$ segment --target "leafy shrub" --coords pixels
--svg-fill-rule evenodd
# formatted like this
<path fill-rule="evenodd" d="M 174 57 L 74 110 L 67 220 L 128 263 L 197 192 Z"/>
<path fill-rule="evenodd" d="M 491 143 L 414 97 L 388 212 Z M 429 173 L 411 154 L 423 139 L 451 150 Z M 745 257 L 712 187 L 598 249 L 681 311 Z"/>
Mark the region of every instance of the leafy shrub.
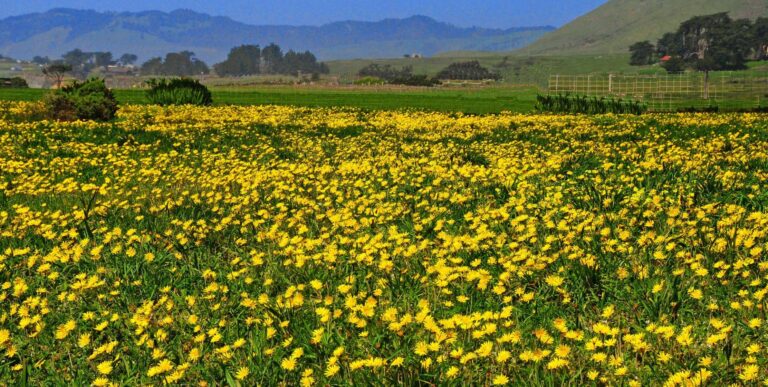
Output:
<path fill-rule="evenodd" d="M 411 66 L 404 66 L 400 69 L 388 64 L 382 65 L 373 63 L 365 67 L 358 72 L 358 76 L 363 77 L 360 81 L 368 79 L 376 79 L 385 81 L 390 84 L 413 86 L 434 86 L 440 84 L 439 80 L 423 75 L 415 75 Z"/>
<path fill-rule="evenodd" d="M 399 69 L 389 64 L 383 65 L 372 63 L 362 69 L 358 72 L 358 76 L 363 77 L 373 77 L 385 80 L 391 83 L 394 79 L 404 79 L 413 75 L 412 66 L 404 66 Z"/>
<path fill-rule="evenodd" d="M 387 83 L 385 80 L 375 77 L 369 76 L 358 79 L 353 83 L 356 85 L 362 85 L 366 86 L 375 85 L 383 85 Z"/>
<path fill-rule="evenodd" d="M 171 105 L 195 105 L 204 106 L 211 105 L 213 101 L 211 91 L 197 80 L 186 78 L 175 78 L 173 79 L 152 79 L 147 82 L 150 88 L 145 94 L 150 103 L 164 106 Z"/>
<path fill-rule="evenodd" d="M 435 78 L 430 78 L 426 75 L 408 75 L 410 76 L 401 77 L 393 79 L 389 82 L 396 85 L 417 86 L 425 86 L 429 87 L 438 85 L 442 82 Z"/>
<path fill-rule="evenodd" d="M 63 121 L 83 120 L 108 121 L 113 119 L 118 109 L 118 104 L 111 90 L 107 88 L 103 79 L 93 78 L 83 82 L 76 81 L 72 84 L 51 92 L 44 97 L 43 101 L 48 118 Z"/>
<path fill-rule="evenodd" d="M 537 96 L 537 103 L 535 109 L 540 112 L 575 114 L 605 114 L 609 113 L 618 114 L 644 114 L 647 110 L 647 106 L 643 103 L 635 101 L 609 98 L 604 98 L 573 95 L 567 94 L 563 95 L 557 95 Z"/>
<path fill-rule="evenodd" d="M 481 66 L 478 61 L 470 61 L 468 62 L 462 62 L 454 63 L 442 70 L 437 75 L 437 79 L 456 80 L 499 80 L 501 76 Z"/>
<path fill-rule="evenodd" d="M 29 88 L 28 84 L 24 78 L 18 77 L 14 77 L 12 78 L 0 78 L 0 88 Z"/>

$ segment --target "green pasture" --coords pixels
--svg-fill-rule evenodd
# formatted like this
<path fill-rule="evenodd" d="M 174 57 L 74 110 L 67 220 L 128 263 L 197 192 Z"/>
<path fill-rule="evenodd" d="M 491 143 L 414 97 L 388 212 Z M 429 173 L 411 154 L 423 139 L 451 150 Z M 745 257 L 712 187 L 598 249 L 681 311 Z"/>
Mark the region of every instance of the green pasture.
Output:
<path fill-rule="evenodd" d="M 529 112 L 533 109 L 538 89 L 531 87 L 506 88 L 500 87 L 453 89 L 381 89 L 354 88 L 263 87 L 254 88 L 213 89 L 214 104 L 253 105 L 265 104 L 316 107 L 328 107 L 341 106 L 375 110 L 414 109 L 448 112 L 462 112 L 470 114 L 487 114 L 505 111 L 520 112 Z M 46 91 L 42 89 L 0 89 L 0 100 L 34 101 L 40 99 Z M 123 90 L 119 89 L 114 91 L 120 103 L 142 104 L 147 103 L 143 90 Z"/>

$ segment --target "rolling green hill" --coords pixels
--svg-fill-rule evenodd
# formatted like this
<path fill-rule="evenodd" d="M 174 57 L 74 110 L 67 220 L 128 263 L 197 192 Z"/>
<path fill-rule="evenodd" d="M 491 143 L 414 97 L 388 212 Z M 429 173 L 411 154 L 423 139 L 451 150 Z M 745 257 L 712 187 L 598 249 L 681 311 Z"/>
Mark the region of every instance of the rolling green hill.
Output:
<path fill-rule="evenodd" d="M 527 55 L 555 54 L 559 55 L 576 53 L 585 54 L 627 52 L 628 46 L 637 41 L 648 40 L 654 42 L 665 33 L 675 30 L 680 23 L 694 16 L 723 12 L 729 12 L 733 18 L 755 18 L 761 16 L 768 16 L 768 0 L 610 0 L 604 5 L 564 26 L 556 31 L 546 35 L 531 45 L 518 52 Z"/>

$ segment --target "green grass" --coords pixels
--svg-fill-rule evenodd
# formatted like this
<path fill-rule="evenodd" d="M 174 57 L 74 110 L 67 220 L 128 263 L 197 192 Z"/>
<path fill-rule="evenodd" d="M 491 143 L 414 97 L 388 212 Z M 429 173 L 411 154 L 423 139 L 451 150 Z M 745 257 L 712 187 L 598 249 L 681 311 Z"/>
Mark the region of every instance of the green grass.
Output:
<path fill-rule="evenodd" d="M 370 63 L 389 64 L 395 66 L 412 66 L 415 73 L 433 75 L 454 62 L 477 60 L 484 66 L 503 75 L 503 84 L 534 85 L 545 88 L 550 74 L 576 74 L 617 72 L 662 71 L 659 67 L 640 68 L 629 66 L 629 54 L 548 56 L 531 56 L 512 53 L 455 52 L 430 58 L 412 59 L 401 58 L 373 60 L 365 59 L 328 62 L 331 74 L 338 76 L 341 82 L 350 82 L 356 78 L 358 71 Z"/>
<path fill-rule="evenodd" d="M 262 87 L 264 88 L 251 88 L 213 89 L 214 104 L 251 105 L 267 104 L 315 107 L 354 107 L 372 110 L 415 109 L 448 112 L 462 112 L 472 114 L 487 114 L 505 111 L 522 112 L 530 112 L 533 108 L 538 90 L 530 87 L 516 88 L 503 87 L 455 89 L 403 89 L 327 88 Z M 40 99 L 46 91 L 41 89 L 0 89 L 0 100 L 34 101 Z M 147 103 L 143 90 L 114 90 L 120 103 L 141 104 Z"/>

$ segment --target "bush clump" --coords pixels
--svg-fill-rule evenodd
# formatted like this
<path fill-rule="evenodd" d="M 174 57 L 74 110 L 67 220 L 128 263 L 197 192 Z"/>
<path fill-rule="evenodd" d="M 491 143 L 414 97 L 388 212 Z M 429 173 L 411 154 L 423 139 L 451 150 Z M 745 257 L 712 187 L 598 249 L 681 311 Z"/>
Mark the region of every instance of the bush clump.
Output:
<path fill-rule="evenodd" d="M 362 78 L 361 78 L 354 81 L 355 86 L 356 85 L 368 86 L 377 85 L 384 85 L 388 82 L 387 81 L 377 77 L 367 76 Z"/>
<path fill-rule="evenodd" d="M 101 121 L 108 121 L 114 118 L 118 109 L 118 103 L 111 90 L 107 88 L 103 79 L 93 78 L 83 82 L 75 82 L 60 89 L 48 93 L 43 100 L 47 118 L 62 121 L 86 120 Z"/>
<path fill-rule="evenodd" d="M 460 62 L 451 64 L 437 74 L 436 78 L 446 80 L 500 80 L 501 76 L 485 68 L 477 61 L 471 61 L 467 62 Z"/>
<path fill-rule="evenodd" d="M 24 78 L 18 77 L 14 77 L 10 78 L 0 78 L 0 88 L 27 88 L 29 87 L 27 82 Z"/>
<path fill-rule="evenodd" d="M 426 75 L 417 74 L 413 74 L 413 70 L 411 66 L 405 66 L 401 68 L 397 68 L 391 65 L 381 65 L 373 63 L 365 67 L 358 72 L 358 76 L 362 78 L 357 81 L 374 79 L 378 79 L 393 85 L 418 86 L 424 86 L 428 87 L 440 85 L 441 83 L 437 78 L 431 78 Z"/>
<path fill-rule="evenodd" d="M 435 78 L 431 78 L 426 75 L 420 74 L 416 75 L 411 75 L 403 77 L 396 78 L 390 81 L 390 83 L 395 85 L 416 86 L 420 86 L 429 87 L 436 86 L 441 84 L 440 80 Z"/>
<path fill-rule="evenodd" d="M 172 105 L 191 105 L 206 106 L 211 105 L 213 101 L 211 91 L 197 80 L 186 78 L 175 78 L 173 79 L 152 79 L 147 82 L 150 87 L 146 94 L 146 96 L 150 103 L 163 106 Z"/>
<path fill-rule="evenodd" d="M 401 68 L 397 68 L 389 64 L 383 65 L 372 63 L 358 71 L 358 77 L 371 77 L 381 79 L 385 81 L 390 82 L 395 79 L 409 77 L 414 74 L 411 66 L 404 66 Z"/>

